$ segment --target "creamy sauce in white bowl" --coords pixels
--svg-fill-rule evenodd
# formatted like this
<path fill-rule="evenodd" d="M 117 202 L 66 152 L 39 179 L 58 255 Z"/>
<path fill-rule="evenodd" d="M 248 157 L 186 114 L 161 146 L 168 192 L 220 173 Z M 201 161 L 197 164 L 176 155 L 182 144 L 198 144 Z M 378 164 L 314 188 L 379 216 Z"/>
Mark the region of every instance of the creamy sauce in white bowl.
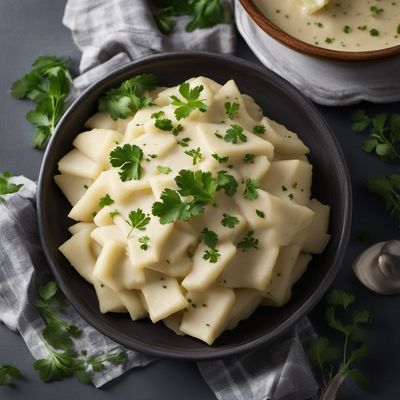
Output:
<path fill-rule="evenodd" d="M 304 9 L 300 0 L 253 0 L 259 9 L 270 21 L 295 38 L 314 45 L 332 50 L 349 51 L 369 51 L 382 49 L 400 45 L 400 0 L 332 0 L 322 9 L 312 14 L 307 14 Z"/>

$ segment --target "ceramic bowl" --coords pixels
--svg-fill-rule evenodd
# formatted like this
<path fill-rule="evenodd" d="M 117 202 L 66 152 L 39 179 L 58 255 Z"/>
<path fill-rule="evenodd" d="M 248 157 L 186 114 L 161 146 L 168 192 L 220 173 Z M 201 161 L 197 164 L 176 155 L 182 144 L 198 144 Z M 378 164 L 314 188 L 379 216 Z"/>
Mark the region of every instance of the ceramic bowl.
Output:
<path fill-rule="evenodd" d="M 347 52 L 327 49 L 303 42 L 288 34 L 268 20 L 259 10 L 252 0 L 235 0 L 235 14 L 237 27 L 246 42 L 263 64 L 291 82 L 308 97 L 318 103 L 326 105 L 345 105 L 357 103 L 363 100 L 375 102 L 392 102 L 400 100 L 400 76 L 397 72 L 400 68 L 400 45 L 381 50 L 358 52 Z"/>
<path fill-rule="evenodd" d="M 205 53 L 170 53 L 150 57 L 128 64 L 92 85 L 75 101 L 60 121 L 46 151 L 39 178 L 37 198 L 38 219 L 41 239 L 46 257 L 58 283 L 68 299 L 80 314 L 94 327 L 117 342 L 127 347 L 156 356 L 194 360 L 217 358 L 231 355 L 266 344 L 278 338 L 316 305 L 331 284 L 339 268 L 349 236 L 351 216 L 351 190 L 349 176 L 343 155 L 336 139 L 321 116 L 311 103 L 306 99 L 290 84 L 269 70 L 230 56 Z M 162 322 L 154 324 L 148 320 L 132 321 L 127 314 L 100 314 L 94 288 L 81 277 L 57 249 L 70 236 L 67 228 L 75 222 L 66 217 L 71 207 L 54 182 L 53 177 L 57 172 L 57 161 L 72 148 L 72 142 L 76 135 L 84 130 L 84 122 L 96 112 L 99 97 L 107 90 L 118 85 L 125 80 L 140 73 L 152 73 L 156 75 L 161 86 L 173 86 L 193 76 L 204 75 L 222 83 L 234 78 L 242 92 L 251 95 L 263 109 L 265 114 L 279 121 L 298 133 L 310 149 L 310 160 L 314 166 L 313 195 L 331 207 L 330 233 L 332 238 L 324 253 L 315 257 L 305 274 L 295 286 L 291 300 L 282 308 L 261 307 L 247 320 L 241 322 L 235 330 L 225 332 L 210 346 L 194 338 L 178 336 L 164 326 Z"/>

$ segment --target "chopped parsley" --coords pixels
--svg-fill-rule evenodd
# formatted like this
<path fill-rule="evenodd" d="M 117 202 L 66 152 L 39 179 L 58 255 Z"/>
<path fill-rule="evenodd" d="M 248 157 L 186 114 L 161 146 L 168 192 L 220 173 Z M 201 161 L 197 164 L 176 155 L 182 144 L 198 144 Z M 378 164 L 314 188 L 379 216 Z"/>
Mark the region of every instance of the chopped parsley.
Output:
<path fill-rule="evenodd" d="M 258 190 L 260 186 L 258 180 L 254 179 L 246 179 L 245 184 L 245 189 L 243 194 L 246 199 L 251 200 L 257 199 L 258 197 L 257 188 Z"/>
<path fill-rule="evenodd" d="M 220 163 L 223 163 L 228 162 L 229 158 L 229 156 L 220 156 L 219 154 L 215 153 L 213 153 L 212 156 L 215 159 Z"/>
<path fill-rule="evenodd" d="M 172 131 L 173 127 L 172 121 L 169 119 L 163 118 L 165 114 L 163 110 L 158 112 L 151 114 L 151 118 L 155 119 L 155 121 L 154 125 L 159 129 L 165 131 Z"/>
<path fill-rule="evenodd" d="M 253 154 L 248 153 L 244 155 L 243 161 L 246 163 L 254 163 L 254 161 L 255 155 Z"/>
<path fill-rule="evenodd" d="M 141 167 L 141 163 L 143 156 L 143 152 L 139 147 L 135 145 L 125 144 L 123 147 L 119 146 L 112 150 L 110 154 L 110 162 L 113 167 L 120 167 L 119 176 L 122 181 L 126 181 L 134 179 L 136 180 L 140 179 L 142 169 Z"/>
<path fill-rule="evenodd" d="M 370 8 L 371 16 L 375 17 L 381 14 L 384 10 L 375 5 L 371 5 Z"/>
<path fill-rule="evenodd" d="M 111 195 L 107 194 L 105 196 L 100 199 L 99 203 L 100 207 L 102 207 L 110 205 L 114 203 L 114 200 L 109 196 Z"/>
<path fill-rule="evenodd" d="M 191 142 L 191 138 L 187 137 L 183 138 L 182 140 L 178 141 L 178 144 L 183 147 L 188 147 L 189 145 L 190 140 Z"/>
<path fill-rule="evenodd" d="M 265 213 L 262 211 L 257 209 L 256 212 L 257 216 L 259 216 L 261 218 L 265 218 Z"/>
<path fill-rule="evenodd" d="M 220 256 L 219 250 L 215 248 L 210 248 L 205 251 L 203 257 L 204 260 L 208 260 L 211 263 L 215 263 L 219 260 L 218 259 Z"/>
<path fill-rule="evenodd" d="M 223 215 L 223 219 L 221 220 L 221 224 L 225 227 L 232 229 L 240 222 L 238 218 L 235 216 L 229 215 L 225 213 Z"/>
<path fill-rule="evenodd" d="M 113 212 L 112 210 L 109 214 L 112 220 L 116 215 L 119 215 L 119 211 L 115 210 Z"/>
<path fill-rule="evenodd" d="M 202 155 L 200 147 L 196 148 L 198 149 L 192 149 L 189 151 L 185 151 L 185 154 L 191 157 L 192 157 L 192 161 L 193 165 L 195 165 L 200 162 L 203 156 Z"/>
<path fill-rule="evenodd" d="M 170 167 L 166 166 L 164 166 L 158 165 L 157 167 L 157 171 L 161 174 L 168 174 L 173 170 Z"/>
<path fill-rule="evenodd" d="M 260 240 L 255 237 L 254 236 L 254 231 L 250 230 L 251 231 L 248 231 L 246 235 L 241 241 L 237 243 L 237 248 L 238 248 L 242 249 L 242 253 L 250 249 L 258 249 L 259 241 Z"/>
<path fill-rule="evenodd" d="M 218 186 L 217 190 L 224 189 L 225 194 L 230 197 L 231 197 L 235 194 L 237 190 L 238 184 L 236 180 L 233 176 L 226 173 L 226 171 L 219 171 L 217 174 L 217 182 Z"/>
<path fill-rule="evenodd" d="M 150 238 L 147 236 L 141 236 L 138 240 L 138 241 L 140 244 L 140 249 L 144 250 L 144 251 L 148 250 L 149 246 Z"/>
<path fill-rule="evenodd" d="M 225 102 L 224 106 L 226 115 L 231 119 L 233 119 L 239 115 L 239 113 L 240 105 L 237 103 Z"/>
<path fill-rule="evenodd" d="M 218 241 L 218 236 L 214 231 L 210 230 L 207 227 L 203 229 L 200 234 L 200 240 L 209 247 L 214 249 Z"/>
<path fill-rule="evenodd" d="M 379 36 L 379 31 L 377 29 L 373 28 L 372 29 L 371 28 L 369 32 L 370 34 L 370 35 L 375 37 Z"/>
<path fill-rule="evenodd" d="M 240 141 L 245 142 L 247 141 L 247 137 L 243 132 L 243 128 L 236 124 L 232 124 L 231 126 L 226 132 L 224 139 L 226 142 L 230 142 L 234 144 L 236 144 Z"/>
<path fill-rule="evenodd" d="M 350 26 L 346 25 L 343 27 L 343 32 L 347 34 L 351 32 L 351 30 Z"/>
<path fill-rule="evenodd" d="M 254 126 L 253 131 L 256 134 L 264 134 L 266 130 L 265 126 L 261 124 L 258 124 Z"/>
<path fill-rule="evenodd" d="M 334 40 L 334 38 L 326 37 L 325 42 L 325 43 L 330 44 L 332 44 Z"/>
<path fill-rule="evenodd" d="M 179 92 L 186 101 L 182 100 L 175 96 L 171 96 L 171 104 L 177 107 L 174 112 L 177 120 L 179 120 L 188 117 L 190 113 L 197 109 L 202 112 L 207 112 L 207 107 L 199 97 L 204 88 L 202 85 L 194 87 L 195 88 L 191 89 L 189 83 L 185 82 L 179 86 Z"/>

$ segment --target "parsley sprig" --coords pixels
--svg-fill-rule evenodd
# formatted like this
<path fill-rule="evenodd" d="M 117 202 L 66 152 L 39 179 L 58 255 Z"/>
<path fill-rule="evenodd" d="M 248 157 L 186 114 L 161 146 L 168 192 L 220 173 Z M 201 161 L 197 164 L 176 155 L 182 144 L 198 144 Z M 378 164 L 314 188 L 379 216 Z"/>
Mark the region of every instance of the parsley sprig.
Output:
<path fill-rule="evenodd" d="M 191 157 L 192 157 L 192 163 L 193 165 L 197 165 L 201 160 L 203 156 L 201 152 L 201 150 L 199 146 L 198 148 L 189 150 L 190 151 L 185 151 L 185 154 Z"/>
<path fill-rule="evenodd" d="M 9 180 L 12 176 L 10 172 L 6 171 L 4 171 L 4 172 L 0 174 L 0 203 L 5 201 L 4 197 L 1 196 L 5 195 L 10 194 L 18 192 L 23 185 L 21 184 L 16 184 L 9 182 Z"/>
<path fill-rule="evenodd" d="M 59 317 L 59 313 L 65 310 L 67 306 L 65 298 L 61 295 L 55 282 L 51 281 L 38 288 L 38 300 L 34 303 L 40 312 L 47 326 L 42 330 L 42 336 L 44 343 L 49 355 L 47 359 L 40 359 L 34 363 L 33 368 L 38 371 L 42 381 L 47 382 L 58 380 L 74 375 L 81 383 L 87 383 L 90 377 L 88 371 L 90 369 L 94 372 L 102 371 L 105 362 L 110 362 L 114 364 L 123 364 L 127 359 L 126 352 L 100 354 L 96 356 L 87 357 L 87 352 L 83 351 L 79 354 L 76 352 L 73 340 L 81 336 L 83 332 L 77 327 L 69 324 Z"/>
<path fill-rule="evenodd" d="M 244 252 L 251 249 L 258 249 L 259 241 L 259 239 L 254 236 L 254 230 L 249 230 L 243 239 L 237 243 L 237 248 L 241 249 L 243 253 Z"/>
<path fill-rule="evenodd" d="M 372 176 L 368 178 L 367 185 L 369 190 L 383 198 L 385 206 L 389 213 L 400 220 L 400 175 L 393 175 L 389 176 Z"/>
<path fill-rule="evenodd" d="M 14 82 L 11 89 L 12 96 L 18 99 L 29 99 L 35 102 L 35 108 L 26 114 L 26 119 L 33 124 L 36 128 L 32 141 L 32 146 L 37 149 L 43 150 L 45 147 L 59 120 L 68 107 L 67 97 L 70 91 L 71 78 L 68 67 L 69 61 L 60 59 L 53 56 L 40 56 L 32 65 L 31 71 L 20 79 Z"/>
<path fill-rule="evenodd" d="M 125 221 L 131 226 L 131 230 L 128 234 L 128 238 L 134 229 L 137 229 L 141 231 L 144 231 L 149 223 L 151 219 L 151 217 L 150 216 L 145 214 L 139 207 L 137 210 L 135 210 L 131 211 L 128 215 L 128 219 L 130 220 Z"/>
<path fill-rule="evenodd" d="M 19 369 L 11 365 L 2 365 L 4 366 L 0 366 L 0 385 L 12 385 L 14 382 L 14 380 L 22 376 L 22 375 Z"/>
<path fill-rule="evenodd" d="M 244 192 L 243 194 L 246 199 L 250 200 L 254 200 L 258 198 L 258 194 L 257 190 L 259 189 L 260 185 L 258 181 L 259 180 L 247 178 L 245 182 L 245 187 Z"/>
<path fill-rule="evenodd" d="M 247 142 L 247 137 L 243 132 L 243 128 L 236 124 L 232 124 L 231 126 L 226 132 L 224 139 L 226 142 L 230 142 L 236 145 L 239 141 L 243 142 Z"/>
<path fill-rule="evenodd" d="M 216 247 L 218 240 L 218 236 L 214 231 L 210 230 L 206 227 L 201 232 L 200 236 L 200 240 L 210 248 L 204 251 L 203 260 L 207 260 L 211 263 L 215 263 L 217 262 L 220 255 L 219 251 Z"/>
<path fill-rule="evenodd" d="M 219 24 L 225 24 L 230 22 L 230 13 L 220 0 L 153 0 L 153 3 L 160 8 L 160 12 L 154 15 L 154 19 L 158 27 L 163 34 L 168 35 L 172 33 L 176 24 L 175 17 L 186 15 L 192 17 L 186 26 L 186 31 L 191 32 L 197 29 L 209 28 Z"/>
<path fill-rule="evenodd" d="M 141 74 L 133 77 L 123 82 L 116 88 L 108 89 L 99 100 L 99 111 L 105 112 L 109 114 L 113 120 L 117 120 L 118 118 L 125 119 L 134 114 L 140 109 L 150 105 L 151 99 L 146 95 L 146 91 L 154 89 L 156 82 L 155 76 L 151 74 Z"/>
<path fill-rule="evenodd" d="M 164 111 L 159 111 L 152 114 L 151 118 L 155 119 L 155 121 L 154 125 L 159 129 L 165 131 L 171 131 L 175 137 L 176 137 L 183 128 L 182 125 L 179 124 L 175 126 L 170 119 L 166 118 L 165 117 L 164 119 L 165 115 Z"/>
<path fill-rule="evenodd" d="M 107 194 L 105 196 L 100 199 L 99 203 L 100 207 L 104 207 L 110 205 L 114 203 L 114 200 L 109 196 L 111 195 Z"/>
<path fill-rule="evenodd" d="M 231 119 L 232 119 L 236 118 L 239 114 L 240 106 L 238 103 L 225 102 L 224 104 L 225 110 L 226 115 Z"/>
<path fill-rule="evenodd" d="M 235 216 L 234 216 L 224 213 L 221 222 L 222 225 L 227 228 L 232 229 L 240 222 L 238 218 Z"/>
<path fill-rule="evenodd" d="M 197 86 L 191 89 L 189 83 L 185 82 L 179 86 L 179 92 L 185 100 L 181 100 L 176 96 L 171 96 L 171 104 L 177 107 L 174 112 L 177 119 L 178 120 L 188 117 L 195 109 L 199 109 L 202 113 L 207 111 L 207 106 L 202 102 L 204 101 L 199 99 L 200 95 L 204 88 L 203 85 Z"/>
<path fill-rule="evenodd" d="M 231 195 L 236 191 L 237 183 L 234 178 L 223 171 L 219 172 L 216 177 L 212 176 L 211 172 L 181 170 L 175 180 L 178 187 L 178 191 L 166 188 L 161 194 L 159 202 L 155 202 L 152 207 L 152 213 L 160 218 L 160 223 L 165 224 L 181 220 L 186 221 L 203 213 L 205 205 L 213 200 L 216 192 L 223 189 L 227 195 Z M 188 197 L 188 199 L 183 198 Z"/>
<path fill-rule="evenodd" d="M 141 166 L 141 162 L 143 158 L 143 152 L 140 147 L 134 145 L 126 144 L 123 146 L 119 146 L 112 150 L 110 154 L 110 162 L 113 167 L 120 167 L 119 175 L 122 181 L 126 181 L 134 179 L 136 180 L 140 179 L 142 170 Z"/>
<path fill-rule="evenodd" d="M 379 157 L 385 161 L 400 160 L 400 114 L 394 114 L 389 118 L 388 113 L 381 113 L 373 117 L 369 117 L 364 110 L 357 110 L 351 114 L 352 126 L 353 131 L 362 133 L 369 127 L 369 139 L 364 140 L 362 144 L 362 148 L 365 152 L 374 153 Z"/>
<path fill-rule="evenodd" d="M 325 388 L 334 383 L 334 376 L 351 377 L 361 387 L 366 387 L 367 381 L 363 374 L 353 364 L 368 354 L 367 339 L 367 334 L 363 327 L 367 324 L 371 323 L 371 319 L 367 310 L 355 311 L 351 316 L 346 318 L 350 321 L 346 322 L 338 318 L 338 312 L 347 313 L 349 307 L 353 304 L 355 299 L 353 295 L 344 291 L 335 289 L 328 293 L 326 300 L 328 304 L 325 314 L 325 318 L 329 327 L 341 334 L 343 338 L 343 348 L 342 352 L 336 347 L 331 345 L 329 339 L 325 337 L 320 337 L 308 348 L 307 353 L 314 364 L 319 367 Z"/>

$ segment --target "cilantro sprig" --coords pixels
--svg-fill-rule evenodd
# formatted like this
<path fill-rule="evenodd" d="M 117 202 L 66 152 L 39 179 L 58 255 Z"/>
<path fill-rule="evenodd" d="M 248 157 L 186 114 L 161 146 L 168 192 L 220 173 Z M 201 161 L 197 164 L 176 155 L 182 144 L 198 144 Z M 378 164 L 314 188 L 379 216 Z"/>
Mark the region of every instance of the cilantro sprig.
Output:
<path fill-rule="evenodd" d="M 387 113 L 381 113 L 373 117 L 369 117 L 364 110 L 357 110 L 351 114 L 352 126 L 353 131 L 361 133 L 364 132 L 369 127 L 369 138 L 362 143 L 362 148 L 365 152 L 374 153 L 379 157 L 385 161 L 400 160 L 400 114 L 392 114 L 390 118 Z"/>
<path fill-rule="evenodd" d="M 119 146 L 112 150 L 110 154 L 110 162 L 113 167 L 120 167 L 119 175 L 122 181 L 127 181 L 132 179 L 136 180 L 140 179 L 142 170 L 141 163 L 143 156 L 143 152 L 139 146 L 135 145 L 126 144 L 123 146 Z"/>
<path fill-rule="evenodd" d="M 161 194 L 160 201 L 153 203 L 152 210 L 153 215 L 158 216 L 161 224 L 171 223 L 180 220 L 186 221 L 203 213 L 205 205 L 213 200 L 216 192 L 223 189 L 228 196 L 236 191 L 237 183 L 232 176 L 228 175 L 223 171 L 218 172 L 217 177 L 212 176 L 211 172 L 181 170 L 175 178 L 175 181 L 178 187 L 178 191 L 167 188 Z"/>
<path fill-rule="evenodd" d="M 116 88 L 109 89 L 101 97 L 100 96 L 98 110 L 109 114 L 113 120 L 121 119 L 125 119 L 134 114 L 140 109 L 150 105 L 151 99 L 146 95 L 146 91 L 154 89 L 156 82 L 155 76 L 151 74 L 142 74 L 133 77 L 123 82 Z"/>
<path fill-rule="evenodd" d="M 400 175 L 392 175 L 390 176 L 372 176 L 368 178 L 367 185 L 368 189 L 379 196 L 384 200 L 385 206 L 391 215 L 400 220 Z"/>
<path fill-rule="evenodd" d="M 68 67 L 69 61 L 60 59 L 53 56 L 41 56 L 34 61 L 31 71 L 20 79 L 14 82 L 11 88 L 11 92 L 14 97 L 18 99 L 31 99 L 35 104 L 35 108 L 26 114 L 26 119 L 33 124 L 36 128 L 32 141 L 32 146 L 37 149 L 43 150 L 61 117 L 66 110 L 68 105 L 67 98 L 70 92 L 71 80 L 70 73 Z"/>
<path fill-rule="evenodd" d="M 186 26 L 186 31 L 191 32 L 197 29 L 209 28 L 219 24 L 225 24 L 230 22 L 230 13 L 220 0 L 153 0 L 153 3 L 160 9 L 159 13 L 154 15 L 154 19 L 158 27 L 163 34 L 168 35 L 172 33 L 176 24 L 175 18 L 179 16 L 186 15 L 192 17 Z"/>
<path fill-rule="evenodd" d="M 176 96 L 171 96 L 171 104 L 177 107 L 174 112 L 177 120 L 179 120 L 188 117 L 195 109 L 199 109 L 202 113 L 207 111 L 207 106 L 202 102 L 204 101 L 199 99 L 200 95 L 204 88 L 203 85 L 197 86 L 191 89 L 189 83 L 185 82 L 179 86 L 179 92 L 185 100 L 181 100 Z"/>
<path fill-rule="evenodd" d="M 56 284 L 53 280 L 38 288 L 38 300 L 34 303 L 40 312 L 47 326 L 42 330 L 42 336 L 49 358 L 37 360 L 32 367 L 38 371 L 40 377 L 43 382 L 48 382 L 62 379 L 67 377 L 73 375 L 82 383 L 88 383 L 90 377 L 88 371 L 98 372 L 102 370 L 105 362 L 110 362 L 114 364 L 122 364 L 126 361 L 127 357 L 125 352 L 100 354 L 88 358 L 86 351 L 81 351 L 79 355 L 75 349 L 73 340 L 79 337 L 84 333 L 77 327 L 69 324 L 58 315 L 67 308 L 67 303 L 64 297 L 60 293 Z"/>
<path fill-rule="evenodd" d="M 128 234 L 128 238 L 133 230 L 133 229 L 137 229 L 141 231 L 144 231 L 149 223 L 151 219 L 151 217 L 150 216 L 145 214 L 139 207 L 137 210 L 135 210 L 131 211 L 128 215 L 129 220 L 125 221 L 131 226 L 131 230 Z"/>
<path fill-rule="evenodd" d="M 2 365 L 4 366 L 0 366 L 0 386 L 3 385 L 11 385 L 13 384 L 15 379 L 20 378 L 22 375 L 19 369 L 11 365 Z"/>
<path fill-rule="evenodd" d="M 16 184 L 9 182 L 9 180 L 12 176 L 10 172 L 6 171 L 4 171 L 4 172 L 0 174 L 0 203 L 5 201 L 4 197 L 1 196 L 6 195 L 18 192 L 23 185 L 21 184 Z"/>
<path fill-rule="evenodd" d="M 347 292 L 335 289 L 328 293 L 326 300 L 328 304 L 325 314 L 325 318 L 329 327 L 338 332 L 343 338 L 343 350 L 341 351 L 336 347 L 330 344 L 329 338 L 324 337 L 320 337 L 311 344 L 307 351 L 307 353 L 313 363 L 319 367 L 325 391 L 331 385 L 335 385 L 335 377 L 339 376 L 344 378 L 351 377 L 360 387 L 365 388 L 367 385 L 366 377 L 353 365 L 362 358 L 366 357 L 368 353 L 367 340 L 367 333 L 363 327 L 372 322 L 368 310 L 354 311 L 350 316 L 348 315 L 349 307 L 353 304 L 355 299 L 353 295 Z M 338 317 L 339 312 L 344 313 L 348 321 L 346 322 Z"/>

